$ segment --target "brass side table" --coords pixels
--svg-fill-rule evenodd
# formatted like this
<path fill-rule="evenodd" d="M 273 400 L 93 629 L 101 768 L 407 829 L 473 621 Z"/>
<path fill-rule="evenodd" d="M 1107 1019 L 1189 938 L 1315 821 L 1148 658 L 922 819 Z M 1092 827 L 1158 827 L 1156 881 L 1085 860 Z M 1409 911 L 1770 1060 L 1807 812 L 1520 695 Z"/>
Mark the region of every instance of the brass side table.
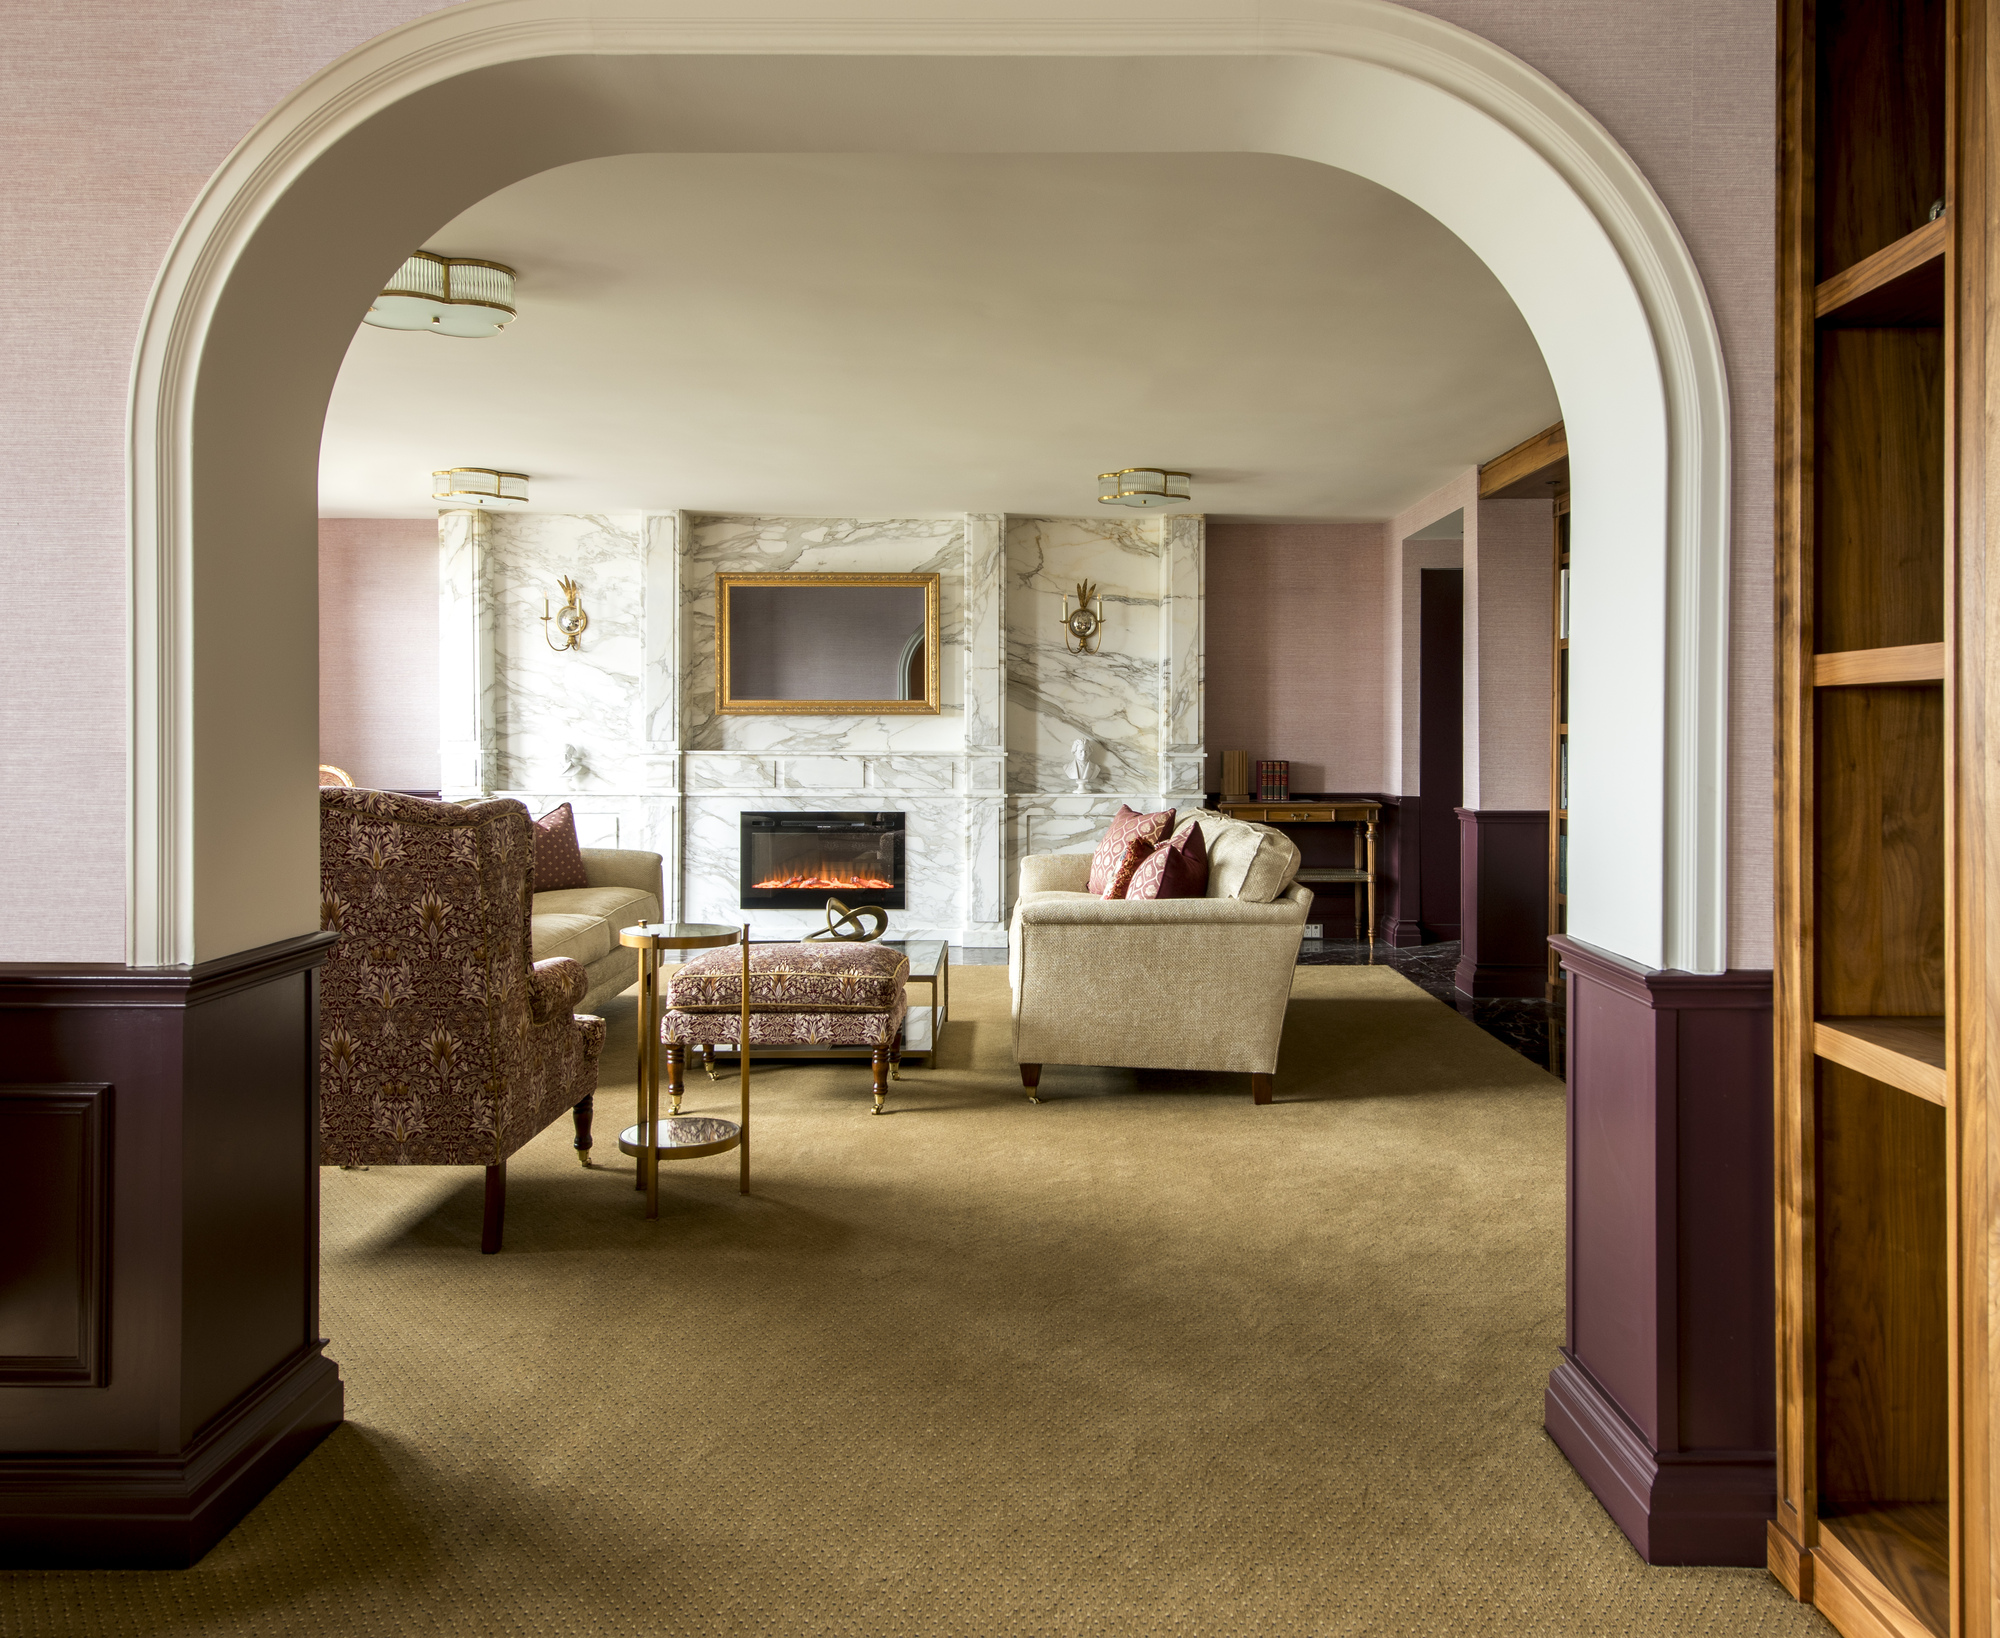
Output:
<path fill-rule="evenodd" d="M 638 1027 L 638 1124 L 620 1136 L 620 1151 L 637 1156 L 648 1219 L 658 1216 L 658 1166 L 660 1159 L 694 1158 L 738 1149 L 740 1157 L 740 1193 L 749 1193 L 749 1096 L 750 928 L 718 924 L 657 923 L 629 926 L 620 932 L 620 944 L 639 950 L 640 996 Z M 740 944 L 742 951 L 740 1063 L 740 1123 L 678 1114 L 680 1095 L 675 1091 L 673 1113 L 662 1123 L 658 1112 L 661 1017 L 659 985 L 660 952 L 719 948 Z"/>

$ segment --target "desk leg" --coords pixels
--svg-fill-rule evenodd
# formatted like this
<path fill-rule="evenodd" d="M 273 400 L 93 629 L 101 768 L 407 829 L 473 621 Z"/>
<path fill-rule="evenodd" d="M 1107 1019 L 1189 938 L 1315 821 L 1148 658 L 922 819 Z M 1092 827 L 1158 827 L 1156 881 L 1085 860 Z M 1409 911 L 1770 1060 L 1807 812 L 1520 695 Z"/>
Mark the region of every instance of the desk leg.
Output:
<path fill-rule="evenodd" d="M 1376 820 L 1370 817 L 1366 827 L 1366 858 L 1368 921 L 1368 941 L 1372 952 L 1376 934 Z"/>

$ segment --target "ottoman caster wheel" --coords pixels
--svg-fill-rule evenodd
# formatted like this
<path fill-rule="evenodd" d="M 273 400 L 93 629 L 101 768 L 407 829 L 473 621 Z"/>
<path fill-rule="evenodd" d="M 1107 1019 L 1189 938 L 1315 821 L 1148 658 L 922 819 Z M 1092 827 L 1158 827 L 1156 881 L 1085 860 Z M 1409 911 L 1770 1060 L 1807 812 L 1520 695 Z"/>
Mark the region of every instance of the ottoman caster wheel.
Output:
<path fill-rule="evenodd" d="M 884 1112 L 884 1098 L 880 1095 L 876 1095 L 870 1114 L 879 1116 Z"/>

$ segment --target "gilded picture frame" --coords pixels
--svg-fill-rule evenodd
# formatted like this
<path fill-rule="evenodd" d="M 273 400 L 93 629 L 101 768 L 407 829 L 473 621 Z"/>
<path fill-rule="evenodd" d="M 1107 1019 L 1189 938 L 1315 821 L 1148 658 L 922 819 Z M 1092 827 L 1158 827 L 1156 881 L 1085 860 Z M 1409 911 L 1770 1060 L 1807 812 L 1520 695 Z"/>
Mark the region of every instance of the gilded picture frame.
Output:
<path fill-rule="evenodd" d="M 740 574 L 715 574 L 716 711 L 721 715 L 841 716 L 874 715 L 935 715 L 941 713 L 939 618 L 940 575 L 933 573 L 794 573 Z M 923 693 L 921 697 L 860 699 L 805 699 L 737 698 L 733 692 L 731 646 L 732 592 L 740 588 L 805 588 L 813 586 L 863 588 L 909 587 L 922 589 L 924 604 L 922 652 Z"/>

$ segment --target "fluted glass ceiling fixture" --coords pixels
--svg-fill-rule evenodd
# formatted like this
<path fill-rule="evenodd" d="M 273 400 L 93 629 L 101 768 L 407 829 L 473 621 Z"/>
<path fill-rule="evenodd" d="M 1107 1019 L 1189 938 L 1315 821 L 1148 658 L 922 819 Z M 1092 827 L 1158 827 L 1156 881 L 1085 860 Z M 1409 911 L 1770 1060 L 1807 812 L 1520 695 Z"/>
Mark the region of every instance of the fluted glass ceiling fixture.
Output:
<path fill-rule="evenodd" d="M 479 468 L 456 468 L 433 472 L 433 498 L 449 508 L 500 508 L 526 506 L 528 499 L 528 478 L 526 474 Z"/>
<path fill-rule="evenodd" d="M 408 258 L 365 315 L 365 322 L 379 327 L 467 338 L 494 336 L 515 318 L 513 269 L 494 262 L 469 258 L 449 258 L 421 251 Z"/>
<path fill-rule="evenodd" d="M 1148 467 L 1137 467 L 1099 474 L 1099 503 L 1143 508 L 1170 505 L 1189 501 L 1191 477 L 1188 473 Z"/>

